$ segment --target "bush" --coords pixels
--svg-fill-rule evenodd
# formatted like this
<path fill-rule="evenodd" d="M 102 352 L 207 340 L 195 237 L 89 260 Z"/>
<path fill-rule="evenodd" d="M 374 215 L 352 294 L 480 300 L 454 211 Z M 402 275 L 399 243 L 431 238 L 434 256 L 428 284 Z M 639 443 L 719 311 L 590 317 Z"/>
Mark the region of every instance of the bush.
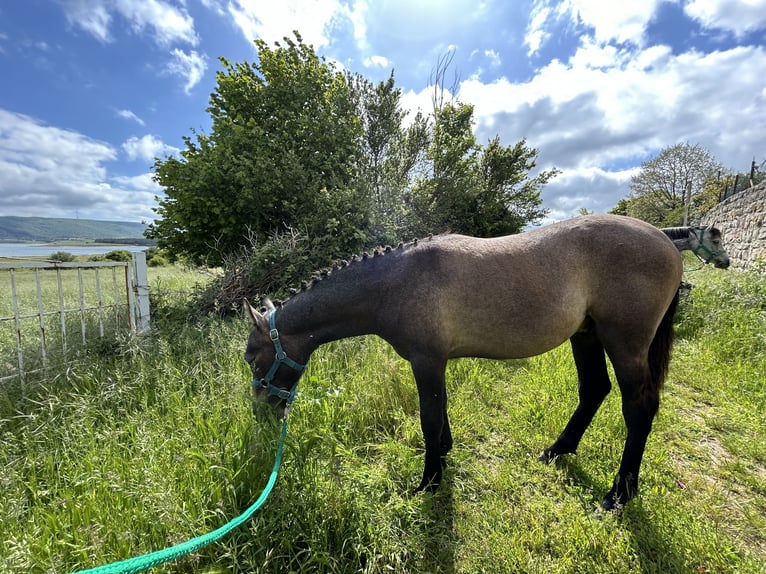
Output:
<path fill-rule="evenodd" d="M 147 259 L 147 265 L 150 267 L 163 267 L 169 264 L 168 260 L 163 256 L 159 254 L 156 254 L 151 257 Z"/>
<path fill-rule="evenodd" d="M 154 246 L 145 250 L 147 265 L 151 267 L 163 267 L 168 265 L 172 260 L 171 254 Z"/>
<path fill-rule="evenodd" d="M 318 249 L 311 249 L 307 236 L 291 231 L 276 234 L 260 245 L 253 240 L 248 248 L 241 248 L 239 252 L 224 261 L 224 274 L 215 281 L 202 293 L 198 308 L 205 313 L 224 315 L 238 310 L 244 297 L 257 301 L 264 296 L 287 297 L 289 285 L 296 285 L 302 280 L 310 276 L 313 271 L 330 263 L 327 254 Z"/>
<path fill-rule="evenodd" d="M 118 262 L 132 262 L 132 255 L 129 251 L 125 250 L 115 250 L 107 253 L 104 256 L 106 260 Z"/>
<path fill-rule="evenodd" d="M 50 257 L 51 260 L 62 262 L 71 262 L 75 261 L 75 256 L 71 253 L 63 251 L 59 251 L 51 254 Z"/>

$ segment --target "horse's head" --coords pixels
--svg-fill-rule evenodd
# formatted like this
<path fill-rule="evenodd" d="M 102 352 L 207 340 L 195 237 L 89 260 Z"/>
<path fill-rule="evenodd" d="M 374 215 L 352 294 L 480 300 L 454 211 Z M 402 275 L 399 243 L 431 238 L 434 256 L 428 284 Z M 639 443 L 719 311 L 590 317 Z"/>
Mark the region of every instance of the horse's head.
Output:
<path fill-rule="evenodd" d="M 691 245 L 692 251 L 705 263 L 713 263 L 715 267 L 724 269 L 729 267 L 730 263 L 729 257 L 722 245 L 722 235 L 719 229 L 709 225 L 710 226 L 692 228 L 690 235 Z"/>
<path fill-rule="evenodd" d="M 265 308 L 262 313 L 258 311 L 245 299 L 243 303 L 244 313 L 250 320 L 251 328 L 244 357 L 251 368 L 253 376 L 253 387 L 254 413 L 256 401 L 266 401 L 274 407 L 280 417 L 285 417 L 295 395 L 297 384 L 305 366 L 288 357 L 282 345 L 282 341 L 275 324 L 276 310 L 270 300 L 264 300 Z"/>

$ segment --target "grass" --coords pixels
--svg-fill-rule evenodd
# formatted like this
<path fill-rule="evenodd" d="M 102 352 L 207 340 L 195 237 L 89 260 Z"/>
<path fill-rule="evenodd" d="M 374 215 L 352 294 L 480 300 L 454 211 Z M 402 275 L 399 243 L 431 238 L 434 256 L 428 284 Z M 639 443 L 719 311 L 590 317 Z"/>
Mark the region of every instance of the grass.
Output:
<path fill-rule="evenodd" d="M 595 512 L 617 469 L 625 435 L 617 390 L 609 396 L 584 438 L 578 453 L 546 467 L 535 458 L 560 432 L 576 404 L 574 367 L 567 346 L 524 361 L 458 360 L 448 366 L 451 420 L 455 442 L 442 488 L 434 495 L 404 496 L 421 478 L 422 450 L 416 391 L 408 365 L 378 338 L 359 338 L 326 345 L 313 355 L 291 417 L 283 465 L 273 495 L 251 521 L 219 542 L 155 570 L 159 572 L 529 572 L 661 573 L 672 572 L 766 572 L 766 390 L 763 383 L 766 370 L 766 279 L 750 274 L 705 269 L 688 277 L 697 284 L 677 317 L 678 339 L 661 408 L 643 460 L 641 494 L 618 517 Z M 165 547 L 213 529 L 242 512 L 259 494 L 271 470 L 279 425 L 265 412 L 254 418 L 250 410 L 248 369 L 241 359 L 247 332 L 245 321 L 188 321 L 171 300 L 189 283 L 179 276 L 153 279 L 158 317 L 150 339 L 124 338 L 117 347 L 41 380 L 22 402 L 1 399 L 12 390 L 0 388 L 0 572 L 68 572 Z"/>
<path fill-rule="evenodd" d="M 0 338 L 0 378 L 18 373 L 17 340 L 21 340 L 23 371 L 28 372 L 43 367 L 41 333 L 45 333 L 45 350 L 48 359 L 71 358 L 98 339 L 112 338 L 118 333 L 129 329 L 129 317 L 125 291 L 126 277 L 125 268 L 103 268 L 83 269 L 24 269 L 4 270 L 0 273 L 3 295 L 0 299 Z M 16 289 L 15 310 L 10 295 L 12 286 Z M 18 325 L 13 319 L 16 310 L 20 318 Z M 63 328 L 60 312 L 63 308 L 64 312 Z M 42 325 L 40 315 L 41 307 L 43 312 Z"/>

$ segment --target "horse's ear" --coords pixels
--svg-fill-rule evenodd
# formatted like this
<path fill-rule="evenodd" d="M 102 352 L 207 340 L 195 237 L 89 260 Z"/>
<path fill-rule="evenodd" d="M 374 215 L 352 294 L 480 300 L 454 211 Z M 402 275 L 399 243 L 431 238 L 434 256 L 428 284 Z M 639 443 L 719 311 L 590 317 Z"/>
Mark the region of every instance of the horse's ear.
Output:
<path fill-rule="evenodd" d="M 705 229 L 705 231 L 709 231 L 714 227 L 714 223 L 710 223 Z"/>
<path fill-rule="evenodd" d="M 267 297 L 265 297 L 263 301 L 263 305 L 266 309 L 268 311 L 274 311 L 275 307 L 271 300 Z"/>
<path fill-rule="evenodd" d="M 257 325 L 263 318 L 261 314 L 252 306 L 246 298 L 243 301 L 243 310 L 246 317 L 248 318 L 252 325 Z"/>

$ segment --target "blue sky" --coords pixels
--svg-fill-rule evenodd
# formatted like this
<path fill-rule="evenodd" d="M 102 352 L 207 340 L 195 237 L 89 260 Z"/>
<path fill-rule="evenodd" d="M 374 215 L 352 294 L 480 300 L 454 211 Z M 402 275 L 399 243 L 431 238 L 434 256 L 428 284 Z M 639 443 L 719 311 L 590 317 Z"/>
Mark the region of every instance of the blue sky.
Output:
<path fill-rule="evenodd" d="M 507 146 L 523 138 L 539 151 L 539 168 L 558 167 L 563 173 L 543 191 L 544 205 L 551 210 L 549 221 L 571 217 L 583 207 L 596 212 L 607 211 L 629 193 L 628 182 L 640 165 L 663 148 L 680 142 L 699 143 L 731 170 L 748 171 L 752 159 L 766 161 L 766 0 L 569 0 L 562 2 L 543 0 L 276 0 L 16 0 L 0 3 L 0 215 L 95 218 L 104 220 L 151 221 L 160 189 L 152 180 L 153 157 L 177 152 L 186 136 L 210 130 L 206 109 L 221 56 L 233 61 L 256 59 L 252 39 L 278 40 L 296 30 L 327 59 L 376 81 L 387 77 L 393 69 L 408 110 L 430 110 L 429 75 L 440 57 L 454 52 L 447 88 L 454 86 L 458 100 L 475 105 L 475 132 L 481 144 L 498 135 Z"/>

